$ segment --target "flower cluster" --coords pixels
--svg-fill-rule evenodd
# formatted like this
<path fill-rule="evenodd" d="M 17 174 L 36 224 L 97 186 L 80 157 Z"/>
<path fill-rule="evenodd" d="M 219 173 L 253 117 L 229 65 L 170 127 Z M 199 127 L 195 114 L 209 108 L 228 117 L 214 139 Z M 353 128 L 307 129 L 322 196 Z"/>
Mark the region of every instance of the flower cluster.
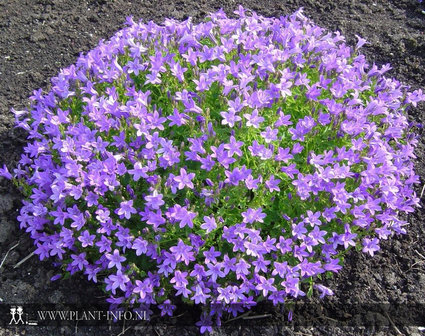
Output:
<path fill-rule="evenodd" d="M 204 305 L 204 313 L 199 324 L 203 332 L 211 330 L 212 318 L 218 323 L 225 311 L 234 315 L 264 299 L 277 304 L 317 291 L 321 297 L 332 294 L 331 290 L 319 283 L 323 276 L 342 269 L 342 253 L 353 247 L 371 255 L 378 251 L 380 240 L 405 232 L 406 223 L 398 214 L 412 212 L 419 203 L 412 186 L 418 182 L 413 163 L 416 138 L 405 112 L 407 108 L 425 99 L 421 89 L 411 92 L 398 81 L 384 76 L 391 66 L 370 66 L 358 50 L 366 41 L 359 37 L 355 48 L 347 46 L 339 33 L 329 33 L 309 21 L 300 10 L 288 17 L 266 18 L 238 7 L 237 18 L 229 18 L 221 11 L 210 15 L 203 23 L 193 24 L 190 19 L 183 22 L 168 19 L 162 24 L 136 22 L 128 18 L 126 27 L 53 78 L 50 92 L 34 91 L 30 111 L 14 111 L 18 125 L 29 132 L 28 141 L 19 164 L 11 175 L 5 165 L 0 174 L 15 181 L 26 197 L 18 219 L 21 227 L 32 236 L 39 259 L 54 258 L 65 275 L 81 272 L 108 291 L 112 304 L 158 305 L 162 315 L 173 315 L 173 297 L 180 296 L 184 302 Z"/>

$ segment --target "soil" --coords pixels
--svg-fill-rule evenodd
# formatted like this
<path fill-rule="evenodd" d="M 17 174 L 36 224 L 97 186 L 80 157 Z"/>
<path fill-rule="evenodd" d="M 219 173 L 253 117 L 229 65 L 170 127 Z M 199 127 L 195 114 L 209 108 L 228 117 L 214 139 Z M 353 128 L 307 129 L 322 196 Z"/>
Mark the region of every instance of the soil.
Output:
<path fill-rule="evenodd" d="M 11 108 L 21 109 L 28 105 L 28 97 L 36 88 L 48 89 L 49 79 L 57 74 L 59 69 L 75 62 L 79 54 L 93 48 L 100 39 L 106 39 L 122 27 L 127 16 L 160 22 L 167 17 L 184 19 L 190 16 L 199 21 L 209 12 L 222 8 L 230 15 L 240 4 L 232 0 L 199 1 L 181 0 L 172 1 L 76 0 L 9 0 L 0 2 L 0 163 L 6 162 L 10 167 L 19 159 L 26 135 L 13 127 Z M 326 284 L 335 291 L 335 296 L 321 304 L 316 301 L 302 309 L 300 316 L 306 318 L 304 322 L 288 324 L 282 320 L 287 316 L 276 309 L 258 308 L 255 314 L 271 314 L 269 318 L 235 321 L 226 324 L 213 335 L 401 335 L 423 335 L 425 306 L 425 206 L 407 218 L 410 224 L 407 235 L 392 238 L 382 244 L 382 250 L 373 258 L 355 252 L 348 254 L 344 269 Z M 275 2 L 267 0 L 240 1 L 243 6 L 266 16 L 277 16 L 290 14 L 300 7 L 304 7 L 305 14 L 321 26 L 331 31 L 340 31 L 352 46 L 356 41 L 355 34 L 364 37 L 371 43 L 362 49 L 370 63 L 392 64 L 390 75 L 415 88 L 425 88 L 425 5 L 415 0 L 341 0 L 337 1 L 317 0 L 290 0 Z M 4 260 L 0 270 L 0 306 L 5 307 L 11 304 L 96 302 L 104 299 L 104 294 L 80 275 L 67 280 L 51 282 L 56 269 L 47 261 L 41 262 L 34 256 L 15 269 L 15 264 L 29 255 L 34 249 L 28 235 L 20 230 L 16 218 L 22 197 L 10 183 L 2 179 L 0 183 L 0 263 Z M 81 327 L 77 325 L 56 327 L 0 327 L 0 335 L 197 335 L 198 328 L 179 323 L 175 326 L 118 327 L 114 326 Z M 423 183 L 425 176 L 424 139 L 417 150 L 416 170 Z M 424 122 L 425 106 L 410 110 L 410 118 Z M 374 312 L 363 304 L 387 303 L 388 311 Z M 415 314 L 416 323 L 404 323 L 400 317 L 414 309 L 418 310 Z M 190 318 L 191 310 L 183 311 L 182 320 Z M 313 318 L 319 307 L 325 317 Z M 346 327 L 347 312 L 355 316 Z M 421 194 L 421 185 L 416 192 Z"/>

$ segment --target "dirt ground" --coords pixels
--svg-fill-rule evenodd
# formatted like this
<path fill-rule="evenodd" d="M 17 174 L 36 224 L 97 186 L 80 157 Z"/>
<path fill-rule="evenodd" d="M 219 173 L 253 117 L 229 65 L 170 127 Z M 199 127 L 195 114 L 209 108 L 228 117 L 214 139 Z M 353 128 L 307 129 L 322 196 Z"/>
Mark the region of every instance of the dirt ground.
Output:
<path fill-rule="evenodd" d="M 47 88 L 50 78 L 58 73 L 59 69 L 75 62 L 79 54 L 93 48 L 100 39 L 106 39 L 123 26 L 126 16 L 161 22 L 166 17 L 184 19 L 190 16 L 199 21 L 209 12 L 222 8 L 228 13 L 232 13 L 239 3 L 265 16 L 277 16 L 289 14 L 303 6 L 305 13 L 319 25 L 332 31 L 339 30 L 353 46 L 356 34 L 366 38 L 370 43 L 363 51 L 370 62 L 379 64 L 392 63 L 390 75 L 415 88 L 425 88 L 425 5 L 415 0 L 287 0 L 283 1 L 255 0 L 237 2 L 233 0 L 198 1 L 182 0 L 171 1 L 75 0 L 4 0 L 0 2 L 0 163 L 6 162 L 10 167 L 18 160 L 26 135 L 14 128 L 10 107 L 20 109 L 28 105 L 28 97 L 34 89 Z M 421 326 L 425 327 L 425 206 L 408 218 L 410 224 L 407 235 L 393 238 L 382 244 L 382 250 L 373 258 L 357 253 L 349 254 L 343 271 L 327 283 L 336 294 L 324 304 L 325 318 L 311 319 L 309 324 L 288 325 L 279 320 L 283 315 L 276 311 L 271 311 L 272 318 L 255 320 L 255 323 L 228 323 L 213 335 L 270 335 L 425 335 L 418 326 L 409 326 L 398 318 L 403 312 L 418 310 L 416 318 L 424 318 Z M 75 276 L 69 280 L 50 282 L 50 278 L 56 271 L 49 261 L 41 262 L 34 256 L 15 269 L 15 264 L 30 254 L 34 249 L 27 234 L 19 230 L 16 218 L 21 200 L 20 195 L 7 180 L 0 182 L 0 263 L 4 260 L 0 270 L 0 308 L 11 304 L 96 302 L 104 299 L 103 293 L 82 277 Z M 197 328 L 184 325 L 177 326 L 116 327 L 81 327 L 76 326 L 0 328 L 1 335 L 197 335 Z M 425 176 L 424 139 L 417 150 L 416 168 L 423 184 Z M 379 313 L 364 309 L 363 304 L 382 303 L 401 309 Z M 340 315 L 351 311 L 358 321 L 350 326 L 343 326 Z M 411 118 L 425 123 L 425 107 L 410 111 Z M 304 317 L 315 312 L 303 311 Z M 320 308 L 316 301 L 311 307 Z M 416 192 L 421 193 L 422 185 Z"/>

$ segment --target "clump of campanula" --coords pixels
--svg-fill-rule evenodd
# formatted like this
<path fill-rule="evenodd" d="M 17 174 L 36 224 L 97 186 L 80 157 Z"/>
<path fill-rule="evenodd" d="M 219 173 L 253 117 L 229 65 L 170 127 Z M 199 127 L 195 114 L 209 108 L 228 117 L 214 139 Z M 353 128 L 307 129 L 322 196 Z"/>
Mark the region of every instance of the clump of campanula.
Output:
<path fill-rule="evenodd" d="M 315 25 L 299 11 L 288 17 L 266 18 L 239 7 L 236 18 L 230 18 L 222 11 L 211 14 L 201 23 L 168 19 L 161 25 L 128 19 L 126 27 L 87 53 L 52 79 L 50 92 L 34 91 L 27 111 L 14 111 L 17 125 L 28 132 L 28 140 L 19 163 L 11 174 L 5 165 L 0 173 L 15 183 L 25 196 L 18 218 L 21 228 L 30 234 L 40 260 L 51 259 L 60 266 L 56 279 L 80 272 L 107 291 L 110 303 L 145 308 L 158 307 L 162 315 L 173 315 L 177 296 L 185 303 L 202 305 L 203 313 L 197 325 L 206 333 L 227 314 L 236 315 L 264 300 L 276 305 L 307 295 L 333 295 L 332 289 L 320 284 L 326 276 L 341 270 L 344 251 L 354 248 L 372 256 L 380 249 L 380 241 L 405 232 L 407 223 L 400 214 L 413 212 L 419 201 L 413 187 L 420 181 L 414 170 L 415 148 L 418 142 L 414 123 L 409 121 L 406 111 L 425 99 L 421 90 L 413 91 L 398 81 L 385 75 L 391 66 L 370 65 L 359 50 L 367 41 L 359 37 L 356 47 L 348 46 L 339 32 L 331 33 Z"/>

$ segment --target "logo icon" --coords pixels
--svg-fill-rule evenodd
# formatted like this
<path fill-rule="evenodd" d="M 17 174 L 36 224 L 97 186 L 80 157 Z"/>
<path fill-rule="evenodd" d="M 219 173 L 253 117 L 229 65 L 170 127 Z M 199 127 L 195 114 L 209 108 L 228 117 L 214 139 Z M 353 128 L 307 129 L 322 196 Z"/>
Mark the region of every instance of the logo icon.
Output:
<path fill-rule="evenodd" d="M 16 306 L 18 307 L 12 306 L 10 309 L 11 319 L 9 323 L 9 325 L 16 324 L 14 325 L 25 324 L 22 317 L 24 312 L 22 306 Z"/>

